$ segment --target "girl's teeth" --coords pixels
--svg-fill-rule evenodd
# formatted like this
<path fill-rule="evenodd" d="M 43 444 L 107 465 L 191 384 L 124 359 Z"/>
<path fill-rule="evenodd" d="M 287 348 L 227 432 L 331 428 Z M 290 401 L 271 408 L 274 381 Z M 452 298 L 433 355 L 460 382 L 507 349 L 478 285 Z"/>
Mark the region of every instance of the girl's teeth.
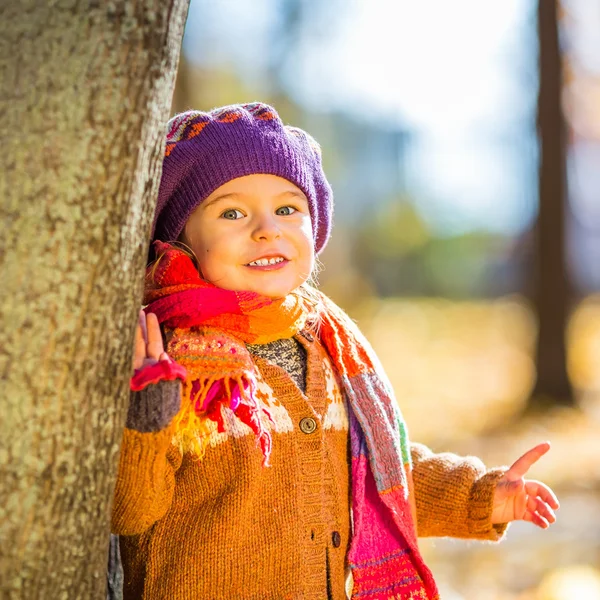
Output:
<path fill-rule="evenodd" d="M 261 259 L 254 261 L 250 262 L 249 265 L 254 266 L 265 266 L 271 264 L 276 264 L 281 262 L 284 260 L 281 256 L 276 258 L 266 259 Z"/>

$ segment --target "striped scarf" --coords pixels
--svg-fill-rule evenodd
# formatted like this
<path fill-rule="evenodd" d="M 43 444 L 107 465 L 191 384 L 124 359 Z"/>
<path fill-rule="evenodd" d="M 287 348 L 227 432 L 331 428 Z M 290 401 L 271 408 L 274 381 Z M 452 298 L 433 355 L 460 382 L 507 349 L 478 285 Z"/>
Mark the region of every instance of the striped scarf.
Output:
<path fill-rule="evenodd" d="M 340 377 L 350 416 L 353 535 L 348 557 L 353 576 L 352 599 L 384 600 L 437 600 L 439 596 L 432 576 L 418 550 L 410 496 L 410 454 L 407 430 L 389 382 L 374 352 L 353 321 L 323 294 L 318 293 L 318 321 L 313 327 Z M 224 430 L 221 412 L 223 406 L 229 407 L 240 420 L 252 428 L 267 464 L 271 448 L 268 411 L 254 400 L 255 366 L 245 344 L 261 344 L 293 336 L 307 325 L 307 315 L 314 314 L 305 295 L 295 292 L 278 301 L 254 293 L 224 290 L 202 280 L 187 253 L 162 242 L 155 242 L 156 255 L 160 257 L 146 272 L 146 311 L 156 313 L 159 322 L 170 331 L 167 350 L 171 357 L 187 369 L 187 378 L 183 386 L 182 409 L 176 419 L 175 438 L 181 449 L 202 456 L 207 437 L 207 418 L 216 421 L 220 431 Z"/>

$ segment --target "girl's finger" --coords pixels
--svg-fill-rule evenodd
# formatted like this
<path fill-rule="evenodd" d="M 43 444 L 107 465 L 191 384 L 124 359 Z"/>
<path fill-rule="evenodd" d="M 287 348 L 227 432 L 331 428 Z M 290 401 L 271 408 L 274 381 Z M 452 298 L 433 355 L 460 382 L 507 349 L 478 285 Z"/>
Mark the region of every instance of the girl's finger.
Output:
<path fill-rule="evenodd" d="M 136 327 L 134 349 L 133 363 L 132 366 L 134 370 L 141 368 L 143 364 L 144 360 L 146 356 L 146 345 L 145 341 L 143 337 L 142 329 L 139 322 Z"/>
<path fill-rule="evenodd" d="M 525 485 L 526 493 L 530 496 L 538 496 L 553 509 L 559 509 L 560 507 L 559 501 L 553 491 L 548 486 L 541 482 L 534 480 L 526 480 Z"/>
<path fill-rule="evenodd" d="M 525 453 L 518 459 L 513 464 L 507 473 L 508 479 L 515 479 L 523 477 L 528 471 L 530 467 L 550 449 L 550 445 L 548 442 L 544 442 L 539 444 Z"/>
<path fill-rule="evenodd" d="M 146 352 L 148 357 L 158 361 L 161 355 L 164 351 L 164 348 L 159 323 L 155 314 L 150 313 L 146 316 L 147 332 L 147 341 Z"/>
<path fill-rule="evenodd" d="M 148 340 L 147 334 L 146 317 L 146 315 L 143 309 L 140 309 L 138 317 L 139 317 L 139 324 L 141 328 L 143 339 L 146 344 Z"/>
<path fill-rule="evenodd" d="M 549 524 L 556 522 L 556 517 L 554 513 L 550 507 L 543 501 L 539 498 L 536 499 L 537 508 L 536 512 L 546 520 Z"/>
<path fill-rule="evenodd" d="M 549 527 L 549 523 L 540 515 L 536 512 L 533 512 L 528 510 L 524 516 L 523 520 L 528 521 L 539 527 L 543 529 L 547 529 Z"/>

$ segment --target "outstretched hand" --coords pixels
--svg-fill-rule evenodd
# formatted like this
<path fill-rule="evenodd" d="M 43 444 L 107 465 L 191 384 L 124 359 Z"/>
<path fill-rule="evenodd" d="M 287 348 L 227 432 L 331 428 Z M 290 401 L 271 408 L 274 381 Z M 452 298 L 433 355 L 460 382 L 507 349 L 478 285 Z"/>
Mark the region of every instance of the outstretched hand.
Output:
<path fill-rule="evenodd" d="M 550 449 L 550 443 L 544 442 L 527 451 L 515 462 L 497 483 L 495 490 L 492 517 L 492 524 L 499 524 L 519 520 L 528 521 L 543 529 L 548 528 L 556 519 L 553 509 L 559 509 L 559 503 L 554 493 L 548 486 L 541 482 L 524 478 L 530 467 Z"/>
<path fill-rule="evenodd" d="M 166 352 L 165 352 L 159 324 L 156 315 L 152 313 L 146 315 L 144 311 L 140 310 L 138 322 L 136 330 L 133 360 L 133 370 L 139 369 L 147 365 L 151 365 L 163 360 L 170 360 Z"/>

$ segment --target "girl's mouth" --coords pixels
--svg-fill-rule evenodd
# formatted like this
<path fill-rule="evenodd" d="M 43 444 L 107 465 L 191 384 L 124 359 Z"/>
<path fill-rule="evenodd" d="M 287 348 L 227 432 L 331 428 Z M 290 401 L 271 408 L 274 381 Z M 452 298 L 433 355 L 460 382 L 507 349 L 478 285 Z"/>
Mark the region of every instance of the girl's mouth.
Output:
<path fill-rule="evenodd" d="M 283 257 L 279 256 L 279 257 L 264 258 L 255 260 L 245 265 L 246 266 L 254 270 L 276 270 L 281 268 L 285 266 L 289 261 Z"/>

